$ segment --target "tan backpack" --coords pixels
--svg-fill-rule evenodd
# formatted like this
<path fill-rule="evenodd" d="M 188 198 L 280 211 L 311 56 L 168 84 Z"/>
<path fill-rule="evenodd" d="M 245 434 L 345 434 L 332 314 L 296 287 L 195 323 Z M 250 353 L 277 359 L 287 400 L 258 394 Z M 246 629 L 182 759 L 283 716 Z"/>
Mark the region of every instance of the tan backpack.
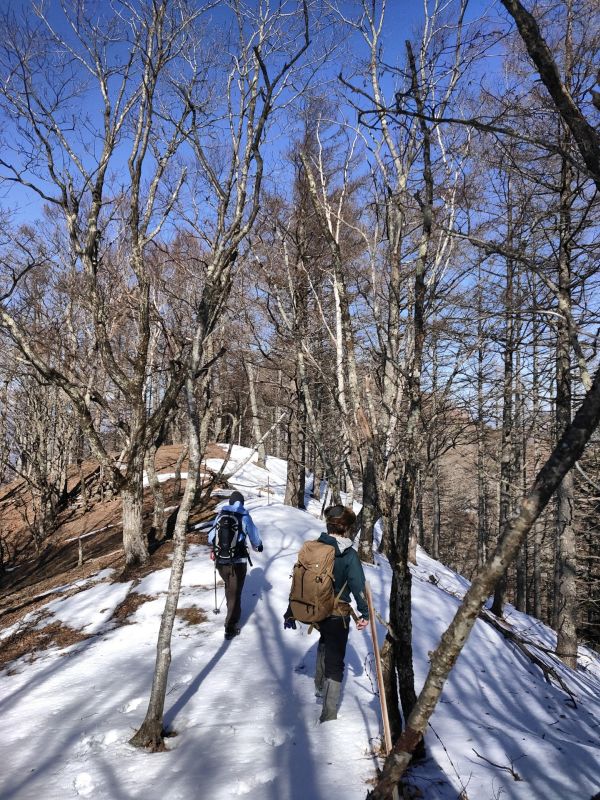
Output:
<path fill-rule="evenodd" d="M 323 620 L 332 614 L 336 599 L 334 591 L 334 575 L 333 570 L 335 559 L 335 548 L 331 545 L 315 540 L 306 542 L 302 545 L 293 569 L 291 590 L 289 599 L 293 618 L 301 622 L 312 624 Z"/>

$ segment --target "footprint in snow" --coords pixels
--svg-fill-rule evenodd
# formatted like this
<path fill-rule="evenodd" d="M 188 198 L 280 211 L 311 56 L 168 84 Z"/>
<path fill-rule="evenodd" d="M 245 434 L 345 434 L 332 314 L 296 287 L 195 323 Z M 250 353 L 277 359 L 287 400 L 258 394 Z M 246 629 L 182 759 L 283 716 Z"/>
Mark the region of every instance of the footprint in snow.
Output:
<path fill-rule="evenodd" d="M 79 796 L 88 797 L 94 793 L 96 788 L 95 784 L 91 776 L 87 772 L 78 774 L 73 783 L 74 789 Z"/>
<path fill-rule="evenodd" d="M 258 786 L 274 781 L 277 775 L 277 771 L 274 769 L 266 769 L 259 774 L 248 778 L 247 780 L 238 781 L 233 790 L 233 795 L 237 796 L 241 796 L 249 793 Z"/>
<path fill-rule="evenodd" d="M 95 752 L 105 745 L 112 745 L 122 737 L 118 730 L 114 729 L 108 731 L 104 734 L 89 735 L 83 734 L 80 738 L 76 748 L 76 752 L 78 756 L 84 756 L 91 752 Z"/>
<path fill-rule="evenodd" d="M 137 709 L 142 702 L 142 698 L 134 698 L 120 707 L 119 710 L 122 713 L 128 713 Z"/>
<path fill-rule="evenodd" d="M 287 739 L 293 737 L 293 731 L 290 729 L 284 729 L 282 730 L 278 730 L 264 736 L 263 741 L 267 744 L 271 746 L 276 747 L 283 745 Z"/>

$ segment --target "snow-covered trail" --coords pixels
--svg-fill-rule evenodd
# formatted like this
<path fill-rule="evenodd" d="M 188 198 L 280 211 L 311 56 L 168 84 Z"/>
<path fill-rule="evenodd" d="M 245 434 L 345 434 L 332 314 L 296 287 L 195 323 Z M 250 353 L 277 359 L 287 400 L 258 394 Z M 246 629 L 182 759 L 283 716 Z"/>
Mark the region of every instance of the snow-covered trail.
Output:
<path fill-rule="evenodd" d="M 193 747 L 202 754 L 206 769 L 202 782 L 206 796 L 216 799 L 240 795 L 248 798 L 280 800 L 362 797 L 367 793 L 364 779 L 372 776 L 375 762 L 366 754 L 368 739 L 379 735 L 376 697 L 363 667 L 369 641 L 354 629 L 348 651 L 348 678 L 340 720 L 344 727 L 343 747 L 333 726 L 316 724 L 321 710 L 314 696 L 312 679 L 318 634 L 307 635 L 306 625 L 295 631 L 284 631 L 281 618 L 287 605 L 290 569 L 301 540 L 319 533 L 320 525 L 305 512 L 286 509 L 283 517 L 281 506 L 250 508 L 264 542 L 263 554 L 253 554 L 254 567 L 249 571 L 243 593 L 242 634 L 231 642 L 222 640 L 223 617 L 212 616 L 211 648 L 206 646 L 197 654 L 200 670 L 197 677 L 167 711 L 167 721 L 179 732 L 177 748 L 185 747 L 188 729 L 195 726 Z M 213 725 L 203 726 L 201 717 L 213 719 Z M 196 692 L 203 694 L 196 704 L 191 702 Z"/>
<path fill-rule="evenodd" d="M 366 793 L 365 780 L 373 775 L 374 759 L 367 753 L 369 740 L 379 737 L 377 701 L 364 664 L 370 646 L 368 635 L 352 631 L 348 651 L 348 676 L 339 723 L 318 726 L 319 707 L 314 696 L 312 677 L 318 635 L 303 626 L 296 631 L 284 631 L 282 623 L 295 554 L 304 538 L 318 535 L 322 525 L 307 513 L 278 505 L 250 507 L 264 542 L 264 552 L 254 555 L 243 592 L 242 634 L 231 642 L 223 640 L 224 603 L 220 615 L 214 615 L 214 572 L 205 547 L 191 546 L 186 564 L 180 606 L 196 605 L 207 611 L 208 620 L 198 627 L 176 622 L 164 723 L 178 734 L 169 740 L 169 752 L 151 755 L 129 746 L 128 740 L 143 718 L 150 690 L 157 634 L 169 570 L 150 574 L 134 591 L 152 597 L 130 618 L 131 624 L 110 629 L 61 655 L 50 651 L 9 677 L 0 678 L 0 707 L 5 735 L 0 743 L 0 759 L 4 765 L 0 793 L 1 800 L 62 800 L 71 796 L 115 800 L 138 797 L 147 800 L 244 797 L 253 800 L 362 799 Z M 53 602 L 56 617 L 72 624 L 92 604 L 101 621 L 124 597 L 130 585 L 102 583 L 70 598 Z M 218 602 L 223 599 L 223 588 L 218 586 Z M 90 621 L 90 631 L 99 623 Z"/>
<path fill-rule="evenodd" d="M 93 637 L 69 649 L 42 651 L 35 660 L 21 659 L 0 672 L 0 800 L 66 800 L 84 797 L 119 800 L 364 800 L 375 771 L 374 747 L 379 743 L 380 729 L 370 634 L 352 629 L 347 650 L 346 673 L 339 720 L 318 726 L 319 707 L 313 694 L 313 675 L 318 634 L 282 629 L 292 566 L 301 543 L 320 534 L 319 503 L 311 503 L 307 513 L 281 504 L 285 464 L 270 457 L 268 473 L 249 462 L 235 475 L 235 484 L 245 495 L 264 542 L 264 552 L 254 555 L 243 592 L 242 635 L 227 643 L 223 637 L 224 610 L 214 615 L 214 571 L 206 546 L 189 547 L 179 606 L 203 608 L 208 618 L 199 626 L 176 620 L 164 723 L 176 732 L 165 753 L 149 754 L 127 744 L 145 716 L 153 673 L 157 637 L 170 570 L 154 571 L 133 589 L 145 600 L 124 625 L 115 625 L 110 615 L 131 589 L 131 584 L 111 583 L 108 570 L 87 581 L 78 594 L 51 599 L 39 626 L 56 619 Z M 507 606 L 505 617 L 516 633 L 533 642 L 557 673 L 552 680 L 492 627 L 479 619 L 448 680 L 426 736 L 428 759 L 411 777 L 427 800 L 456 800 L 462 791 L 471 800 L 588 800 L 600 790 L 600 658 L 581 647 L 577 671 L 568 670 L 551 656 L 556 634 L 536 620 Z M 413 581 L 413 637 L 416 689 L 422 687 L 430 655 L 452 618 L 469 582 L 419 550 Z M 386 619 L 391 575 L 387 561 L 376 556 L 377 566 L 364 565 L 377 608 Z"/>

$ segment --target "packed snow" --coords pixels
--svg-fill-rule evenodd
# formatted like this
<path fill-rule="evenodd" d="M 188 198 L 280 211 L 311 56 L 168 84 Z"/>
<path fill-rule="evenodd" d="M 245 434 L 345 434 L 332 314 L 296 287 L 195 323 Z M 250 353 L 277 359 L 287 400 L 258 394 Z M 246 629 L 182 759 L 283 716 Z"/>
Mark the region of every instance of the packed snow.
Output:
<path fill-rule="evenodd" d="M 264 470 L 251 461 L 238 468 L 249 454 L 244 448 L 234 448 L 226 473 L 234 473 L 230 484 L 241 490 L 264 543 L 264 552 L 254 554 L 243 594 L 242 634 L 231 642 L 223 639 L 223 586 L 218 582 L 215 605 L 215 575 L 207 547 L 193 545 L 188 552 L 179 607 L 201 607 L 208 617 L 200 626 L 176 620 L 164 724 L 173 731 L 166 753 L 150 754 L 127 743 L 144 718 L 150 693 L 158 631 L 170 570 L 160 569 L 137 584 L 112 582 L 116 576 L 107 570 L 69 597 L 54 597 L 36 616 L 40 627 L 57 620 L 90 636 L 85 641 L 62 650 L 54 649 L 12 663 L 0 673 L 0 712 L 2 716 L 0 800 L 62 800 L 89 796 L 99 800 L 232 800 L 364 800 L 380 763 L 381 724 L 370 633 L 352 630 L 347 651 L 345 681 L 338 721 L 318 725 L 320 711 L 312 680 L 318 637 L 304 626 L 284 631 L 282 623 L 295 555 L 304 539 L 316 537 L 323 528 L 320 502 L 310 501 L 306 512 L 283 506 L 286 463 L 270 457 Z M 600 790 L 600 658 L 582 647 L 577 672 L 566 669 L 550 654 L 555 634 L 537 620 L 508 608 L 507 625 L 522 636 L 550 663 L 563 683 L 546 680 L 541 669 L 485 621 L 478 621 L 445 689 L 426 736 L 427 759 L 410 770 L 410 782 L 427 798 L 486 800 L 588 800 Z M 427 673 L 428 656 L 454 615 L 468 582 L 420 551 L 413 581 L 415 670 L 418 689 Z M 385 558 L 376 555 L 376 565 L 364 565 L 378 612 L 386 619 L 391 572 Z M 130 590 L 148 598 L 123 625 L 110 618 Z"/>

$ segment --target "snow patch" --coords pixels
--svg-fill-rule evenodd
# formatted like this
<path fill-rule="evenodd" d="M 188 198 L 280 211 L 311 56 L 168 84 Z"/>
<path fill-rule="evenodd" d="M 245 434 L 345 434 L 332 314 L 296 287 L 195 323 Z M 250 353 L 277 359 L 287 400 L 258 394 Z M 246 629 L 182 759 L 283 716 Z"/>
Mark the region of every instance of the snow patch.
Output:
<path fill-rule="evenodd" d="M 92 778 L 92 776 L 88 773 L 83 772 L 83 773 L 78 774 L 73 782 L 73 787 L 77 795 L 81 797 L 90 797 L 95 791 L 96 785 Z"/>
<path fill-rule="evenodd" d="M 125 583 L 104 583 L 78 593 L 70 597 L 57 599 L 46 605 L 44 610 L 48 612 L 52 618 L 71 628 L 90 634 L 99 633 L 113 616 L 115 610 L 126 598 L 132 585 L 132 581 Z M 48 624 L 48 620 L 43 620 L 38 627 L 43 627 Z"/>
<path fill-rule="evenodd" d="M 267 769 L 260 773 L 256 774 L 250 778 L 247 778 L 243 780 L 238 780 L 232 792 L 233 796 L 243 796 L 253 791 L 256 787 L 263 786 L 275 780 L 277 776 L 277 771 L 274 769 Z"/>

